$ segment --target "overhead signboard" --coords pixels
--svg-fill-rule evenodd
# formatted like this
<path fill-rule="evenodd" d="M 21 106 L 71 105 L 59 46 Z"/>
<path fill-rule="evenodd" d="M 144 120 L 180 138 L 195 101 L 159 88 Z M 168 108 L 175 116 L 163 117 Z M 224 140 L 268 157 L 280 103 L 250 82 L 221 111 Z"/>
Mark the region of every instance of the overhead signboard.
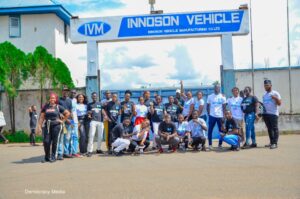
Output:
<path fill-rule="evenodd" d="M 248 10 L 240 9 L 238 10 L 215 11 L 205 12 L 179 13 L 169 14 L 149 15 L 127 16 L 102 17 L 96 18 L 75 18 L 71 20 L 71 41 L 74 43 L 83 43 L 89 41 L 105 42 L 120 41 L 136 40 L 157 39 L 178 38 L 198 37 L 205 36 L 219 36 L 223 34 L 243 35 L 249 33 L 249 27 Z"/>

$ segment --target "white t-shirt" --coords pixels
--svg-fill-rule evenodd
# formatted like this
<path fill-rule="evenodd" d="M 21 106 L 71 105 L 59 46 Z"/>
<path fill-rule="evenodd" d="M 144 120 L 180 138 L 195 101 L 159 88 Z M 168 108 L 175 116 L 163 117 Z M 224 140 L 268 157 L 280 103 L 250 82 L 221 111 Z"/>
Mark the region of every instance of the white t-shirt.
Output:
<path fill-rule="evenodd" d="M 78 124 L 76 123 L 78 123 L 77 110 L 76 111 L 77 107 L 77 100 L 78 99 L 74 98 L 72 100 L 72 112 L 74 123 Z"/>
<path fill-rule="evenodd" d="M 223 116 L 223 104 L 226 104 L 226 99 L 220 92 L 217 96 L 215 93 L 212 94 L 208 96 L 207 104 L 210 104 L 210 115 L 217 118 L 222 118 Z"/>
<path fill-rule="evenodd" d="M 183 121 L 180 125 L 179 121 L 178 123 L 175 123 L 176 129 L 179 136 L 183 136 L 187 130 L 188 126 L 188 122 L 187 121 Z"/>
<path fill-rule="evenodd" d="M 199 123 L 195 122 L 192 119 L 188 124 L 187 131 L 191 133 L 191 137 L 205 137 L 205 131 L 201 126 Z M 207 127 L 206 123 L 202 118 L 198 118 L 198 121 L 203 125 L 206 127 Z"/>
<path fill-rule="evenodd" d="M 276 91 L 272 90 L 272 91 L 268 93 L 267 91 L 263 96 L 263 104 L 266 110 L 266 113 L 269 114 L 277 115 L 278 116 L 279 114 L 278 105 L 277 105 L 275 100 L 270 97 L 273 95 L 280 99 L 281 99 L 281 98 L 280 94 Z"/>
<path fill-rule="evenodd" d="M 77 104 L 76 106 L 77 116 L 83 116 L 87 114 L 87 105 L 85 104 Z"/>
<path fill-rule="evenodd" d="M 241 107 L 241 103 L 242 105 L 243 98 L 242 98 L 238 96 L 239 97 L 232 97 L 227 100 L 227 102 L 231 112 L 234 119 L 242 120 L 243 118 L 243 113 Z"/>
<path fill-rule="evenodd" d="M 194 105 L 194 98 L 190 98 L 192 99 L 186 99 L 184 102 L 183 112 L 182 113 L 184 117 L 188 116 L 188 115 L 190 111 L 190 107 L 193 103 Z"/>
<path fill-rule="evenodd" d="M 202 116 L 206 114 L 206 110 L 205 103 L 203 99 L 198 100 L 197 98 L 195 101 L 194 110 L 195 110 L 199 111 L 199 107 L 203 105 L 203 107 L 202 112 L 200 116 Z"/>
<path fill-rule="evenodd" d="M 139 138 L 139 134 L 141 130 L 141 125 L 138 125 L 134 127 L 133 132 L 132 140 L 138 141 L 142 141 L 142 140 L 147 138 L 147 134 L 150 132 L 143 134 L 145 135 L 141 138 Z"/>
<path fill-rule="evenodd" d="M 146 117 L 148 113 L 148 108 L 144 105 L 138 104 L 135 106 L 137 114 L 136 117 L 144 117 L 145 118 Z"/>

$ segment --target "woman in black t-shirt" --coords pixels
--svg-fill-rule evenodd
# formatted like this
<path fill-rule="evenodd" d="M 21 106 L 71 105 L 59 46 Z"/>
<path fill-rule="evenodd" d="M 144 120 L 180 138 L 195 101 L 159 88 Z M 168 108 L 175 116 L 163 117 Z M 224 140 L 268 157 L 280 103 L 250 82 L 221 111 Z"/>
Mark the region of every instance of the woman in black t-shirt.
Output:
<path fill-rule="evenodd" d="M 42 108 L 40 117 L 38 125 L 38 132 L 41 133 L 43 124 L 45 121 L 44 136 L 44 145 L 45 157 L 43 161 L 41 162 L 54 162 L 56 159 L 55 154 L 56 156 L 57 145 L 59 138 L 63 128 L 63 125 L 62 125 L 69 116 L 70 112 L 63 107 L 57 104 L 57 98 L 56 94 L 52 93 L 51 92 L 49 99 L 49 103 L 48 103 Z M 52 145 L 52 153 L 50 157 L 50 148 Z"/>

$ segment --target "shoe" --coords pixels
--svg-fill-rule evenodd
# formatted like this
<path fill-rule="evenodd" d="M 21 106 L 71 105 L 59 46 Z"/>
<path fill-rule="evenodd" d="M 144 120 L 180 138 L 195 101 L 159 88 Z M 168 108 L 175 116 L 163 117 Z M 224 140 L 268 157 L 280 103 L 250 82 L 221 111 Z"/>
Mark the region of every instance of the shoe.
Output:
<path fill-rule="evenodd" d="M 212 145 L 209 145 L 207 149 L 211 151 L 213 149 Z"/>
<path fill-rule="evenodd" d="M 40 162 L 43 163 L 50 162 L 50 159 L 49 158 L 45 158 Z"/>
<path fill-rule="evenodd" d="M 88 157 L 92 157 L 92 153 L 88 152 L 86 156 Z"/>
<path fill-rule="evenodd" d="M 57 160 L 64 160 L 62 155 L 58 155 Z"/>
<path fill-rule="evenodd" d="M 218 145 L 218 149 L 222 149 L 223 148 L 222 145 Z"/>
<path fill-rule="evenodd" d="M 122 156 L 121 152 L 119 152 L 113 151 L 113 155 L 118 156 Z"/>
<path fill-rule="evenodd" d="M 152 147 L 152 150 L 157 150 L 157 147 Z"/>
<path fill-rule="evenodd" d="M 103 151 L 102 150 L 98 150 L 97 148 L 96 153 L 99 154 L 103 154 Z"/>
<path fill-rule="evenodd" d="M 271 144 L 269 144 L 265 145 L 266 148 L 270 148 L 271 146 Z"/>
<path fill-rule="evenodd" d="M 175 148 L 174 146 L 171 151 L 173 152 L 171 153 L 175 153 L 177 150 L 176 146 Z"/>
<path fill-rule="evenodd" d="M 272 144 L 270 147 L 270 149 L 276 149 L 277 147 L 277 145 L 276 144 Z"/>
<path fill-rule="evenodd" d="M 76 158 L 80 158 L 83 157 L 79 154 L 73 154 L 72 156 Z"/>
<path fill-rule="evenodd" d="M 51 163 L 52 163 L 56 162 L 56 158 L 52 158 L 48 161 Z"/>
<path fill-rule="evenodd" d="M 231 147 L 232 151 L 239 151 L 240 149 L 240 147 L 238 146 L 233 146 Z"/>
<path fill-rule="evenodd" d="M 9 142 L 9 140 L 5 140 L 4 143 L 4 144 L 8 144 Z"/>
<path fill-rule="evenodd" d="M 257 146 L 257 144 L 256 143 L 252 143 L 250 146 L 250 148 L 256 148 Z"/>
<path fill-rule="evenodd" d="M 250 148 L 250 145 L 246 143 L 242 146 L 242 149 L 245 149 Z"/>
<path fill-rule="evenodd" d="M 205 151 L 206 153 L 207 149 L 205 146 L 204 146 L 203 145 L 201 151 Z"/>
<path fill-rule="evenodd" d="M 158 151 L 158 153 L 163 153 L 163 149 L 161 147 Z"/>
<path fill-rule="evenodd" d="M 66 158 L 72 158 L 72 155 L 66 154 L 64 154 L 63 157 Z"/>

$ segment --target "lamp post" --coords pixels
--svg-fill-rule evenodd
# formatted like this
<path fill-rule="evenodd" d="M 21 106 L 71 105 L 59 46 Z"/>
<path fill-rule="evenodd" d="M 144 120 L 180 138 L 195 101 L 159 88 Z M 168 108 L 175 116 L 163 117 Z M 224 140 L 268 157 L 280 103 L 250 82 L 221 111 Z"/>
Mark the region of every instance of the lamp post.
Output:
<path fill-rule="evenodd" d="M 289 74 L 288 72 L 289 78 L 289 89 L 290 105 L 290 114 L 294 113 L 293 112 L 293 106 L 292 93 L 291 76 L 291 68 L 290 51 L 290 33 L 289 28 L 290 30 L 289 25 L 289 0 L 286 1 L 287 5 L 286 7 L 287 11 L 287 49 L 288 47 L 287 51 L 288 55 L 287 54 L 288 58 L 288 70 Z"/>
<path fill-rule="evenodd" d="M 250 40 L 251 44 L 251 72 L 252 82 L 252 86 L 253 94 L 255 94 L 254 81 L 254 62 L 253 47 L 253 33 L 252 18 L 252 0 L 250 0 L 249 5 L 250 3 L 250 27 L 251 31 L 250 34 L 251 42 Z"/>
<path fill-rule="evenodd" d="M 156 1 L 154 0 L 149 0 L 150 8 L 150 13 L 154 11 L 154 5 Z"/>

